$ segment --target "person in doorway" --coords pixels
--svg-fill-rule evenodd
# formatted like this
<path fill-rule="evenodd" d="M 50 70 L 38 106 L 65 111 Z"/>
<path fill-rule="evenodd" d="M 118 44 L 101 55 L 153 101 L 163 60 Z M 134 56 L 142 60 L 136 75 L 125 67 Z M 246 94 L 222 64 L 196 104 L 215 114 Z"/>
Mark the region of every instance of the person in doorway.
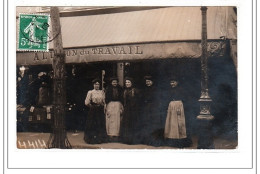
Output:
<path fill-rule="evenodd" d="M 30 91 L 28 91 L 28 87 L 29 81 L 28 71 L 26 70 L 19 72 L 20 76 L 18 79 L 18 81 L 17 88 L 18 86 L 17 93 L 17 103 L 22 105 L 26 107 L 28 107 L 30 104 L 29 97 Z"/>
<path fill-rule="evenodd" d="M 123 94 L 124 100 L 124 112 L 122 122 L 121 132 L 121 136 L 123 143 L 130 144 L 136 144 L 138 143 L 138 139 L 136 139 L 137 129 L 139 123 L 140 103 L 140 93 L 138 89 L 134 87 L 133 86 L 133 79 L 129 77 L 126 77 L 125 80 L 125 89 Z"/>
<path fill-rule="evenodd" d="M 85 101 L 85 105 L 90 108 L 89 109 L 89 110 L 86 121 L 86 125 L 84 135 L 84 139 L 86 143 L 91 144 L 96 144 L 103 143 L 105 140 L 106 135 L 105 124 L 104 108 L 105 102 L 105 95 L 103 90 L 100 90 L 101 82 L 99 79 L 95 79 L 92 81 L 94 89 L 89 91 L 88 92 Z"/>
<path fill-rule="evenodd" d="M 138 135 L 143 135 L 143 143 L 149 145 L 156 146 L 160 146 L 162 138 L 163 138 L 163 134 L 161 133 L 163 129 L 159 112 L 159 97 L 158 93 L 159 93 L 154 84 L 152 76 L 149 75 L 144 77 L 145 83 L 145 88 L 143 92 L 143 110 L 141 118 L 142 118 L 141 130 L 142 130 L 140 134 Z"/>
<path fill-rule="evenodd" d="M 184 108 L 183 100 L 184 102 L 184 95 L 183 91 L 180 87 L 177 78 L 172 78 L 170 81 L 170 89 L 167 94 L 167 98 L 166 100 L 168 104 L 169 102 L 168 108 L 167 115 L 165 123 L 164 137 L 166 142 L 166 145 L 173 146 L 181 148 L 190 145 L 190 140 L 187 138 Z"/>
<path fill-rule="evenodd" d="M 123 100 L 123 91 L 122 87 L 118 84 L 118 79 L 117 77 L 113 77 L 109 79 L 111 84 L 107 87 L 105 95 L 106 107 L 106 128 L 107 134 L 109 137 L 109 141 L 112 142 L 117 142 L 120 134 L 120 128 L 123 110 L 123 104 L 122 106 Z"/>
<path fill-rule="evenodd" d="M 77 73 L 76 75 L 76 69 L 75 65 L 72 65 L 71 73 L 68 73 L 67 78 L 66 84 L 67 90 L 66 88 L 67 94 L 67 105 L 68 109 L 66 113 L 66 126 L 67 130 L 70 130 L 74 132 L 74 134 L 78 134 L 78 133 L 80 129 L 83 125 L 82 124 L 82 113 L 80 109 L 81 106 L 82 108 L 82 93 L 80 89 L 83 87 L 79 85 L 79 77 Z"/>
<path fill-rule="evenodd" d="M 50 94 L 50 90 L 48 85 L 46 81 L 44 81 L 41 83 L 41 87 L 39 89 L 37 104 L 38 106 L 49 105 L 51 104 L 50 98 L 51 98 Z"/>

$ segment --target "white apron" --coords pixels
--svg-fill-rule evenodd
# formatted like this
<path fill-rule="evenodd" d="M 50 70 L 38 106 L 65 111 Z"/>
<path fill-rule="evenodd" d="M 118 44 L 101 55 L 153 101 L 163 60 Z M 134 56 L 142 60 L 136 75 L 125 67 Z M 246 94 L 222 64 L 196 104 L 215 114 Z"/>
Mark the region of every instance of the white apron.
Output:
<path fill-rule="evenodd" d="M 168 109 L 166 121 L 165 126 L 164 138 L 177 139 L 186 138 L 186 132 L 185 117 L 183 105 L 182 101 L 171 101 L 169 104 Z"/>
<path fill-rule="evenodd" d="M 120 127 L 121 117 L 123 110 L 123 104 L 122 106 L 121 102 L 116 101 L 112 101 L 108 103 L 106 107 L 106 127 L 107 135 L 112 136 L 119 136 L 120 131 Z"/>

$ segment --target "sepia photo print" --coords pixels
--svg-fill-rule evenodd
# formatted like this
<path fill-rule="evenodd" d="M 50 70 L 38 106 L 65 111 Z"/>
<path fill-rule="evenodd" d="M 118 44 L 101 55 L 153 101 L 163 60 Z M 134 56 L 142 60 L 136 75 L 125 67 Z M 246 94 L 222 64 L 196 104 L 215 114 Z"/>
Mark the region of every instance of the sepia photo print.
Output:
<path fill-rule="evenodd" d="M 128 6 L 34 7 L 16 7 L 16 57 L 17 145 L 17 149 L 50 149 L 54 148 L 63 149 L 236 149 L 238 145 L 238 131 L 237 52 L 237 8 L 233 6 L 134 6 Z"/>

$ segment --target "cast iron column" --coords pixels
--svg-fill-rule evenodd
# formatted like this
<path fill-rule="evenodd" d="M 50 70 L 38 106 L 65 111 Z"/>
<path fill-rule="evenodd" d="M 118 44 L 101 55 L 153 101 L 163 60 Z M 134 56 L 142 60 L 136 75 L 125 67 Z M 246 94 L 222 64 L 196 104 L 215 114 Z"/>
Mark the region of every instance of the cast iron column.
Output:
<path fill-rule="evenodd" d="M 207 41 L 207 7 L 201 7 L 202 19 L 202 39 L 201 44 L 202 48 L 201 63 L 201 95 L 199 100 L 200 104 L 200 113 L 197 117 L 198 122 L 199 126 L 198 149 L 210 149 L 214 148 L 214 145 L 212 133 L 212 121 L 215 117 L 211 115 L 210 110 L 210 104 L 212 101 L 209 95 L 208 84 L 208 62 Z"/>
<path fill-rule="evenodd" d="M 58 7 L 51 7 L 51 21 L 52 25 L 53 37 L 56 37 L 53 40 L 54 56 L 52 65 L 53 69 L 54 76 L 53 81 L 54 85 L 53 94 L 53 111 L 54 117 L 53 128 L 53 132 L 50 136 L 48 143 L 48 148 L 58 148 L 62 149 L 71 148 L 71 146 L 67 138 L 67 136 L 65 126 L 65 114 L 66 96 L 65 71 L 65 53 L 63 49 L 60 23 L 59 12 Z"/>

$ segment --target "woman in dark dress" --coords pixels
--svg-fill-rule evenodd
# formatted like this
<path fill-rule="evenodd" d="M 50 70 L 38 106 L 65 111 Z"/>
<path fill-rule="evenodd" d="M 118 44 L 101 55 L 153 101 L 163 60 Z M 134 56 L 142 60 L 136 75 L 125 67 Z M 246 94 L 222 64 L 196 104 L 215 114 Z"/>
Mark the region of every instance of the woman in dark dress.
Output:
<path fill-rule="evenodd" d="M 90 108 L 89 109 L 89 110 L 86 121 L 86 126 L 84 134 L 84 139 L 86 143 L 90 144 L 94 144 L 103 143 L 105 139 L 106 136 L 105 123 L 104 107 L 105 103 L 105 95 L 103 90 L 100 90 L 101 81 L 98 79 L 96 79 L 92 81 L 94 88 L 93 90 L 88 91 L 85 101 L 85 105 Z"/>
<path fill-rule="evenodd" d="M 156 89 L 152 76 L 149 76 L 149 75 L 144 77 L 146 86 L 145 86 L 142 97 L 143 99 L 143 111 L 141 116 L 142 120 L 141 122 L 142 127 L 141 130 L 140 135 L 143 135 L 142 139 L 142 143 L 145 144 L 155 146 L 160 146 L 163 137 L 160 133 L 162 132 L 163 128 L 159 111 L 159 93 L 158 89 Z"/>
<path fill-rule="evenodd" d="M 106 109 L 106 130 L 107 134 L 109 137 L 109 141 L 114 142 L 118 141 L 118 138 L 120 134 L 121 120 L 122 119 L 123 107 L 122 102 L 123 104 L 123 91 L 122 87 L 118 84 L 118 78 L 114 77 L 113 77 L 110 79 L 111 85 L 108 86 L 105 93 Z"/>
<path fill-rule="evenodd" d="M 130 144 L 134 144 L 138 143 L 138 139 L 135 139 L 139 122 L 140 104 L 140 95 L 139 90 L 134 87 L 133 86 L 133 80 L 132 78 L 126 77 L 125 80 L 125 88 L 123 96 L 124 96 L 124 112 L 122 122 L 121 136 L 123 143 Z"/>

